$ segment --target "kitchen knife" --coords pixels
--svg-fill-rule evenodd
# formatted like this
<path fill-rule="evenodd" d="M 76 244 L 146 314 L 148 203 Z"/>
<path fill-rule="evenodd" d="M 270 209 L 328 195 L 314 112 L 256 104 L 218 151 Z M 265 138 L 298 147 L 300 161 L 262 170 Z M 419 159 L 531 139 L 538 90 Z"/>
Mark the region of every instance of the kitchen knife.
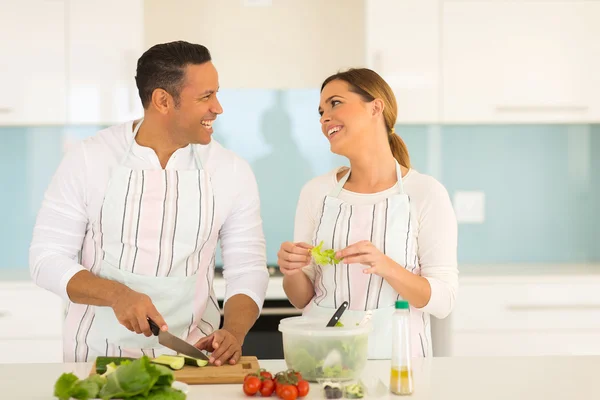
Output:
<path fill-rule="evenodd" d="M 162 345 L 181 354 L 194 358 L 201 359 L 209 362 L 209 358 L 201 351 L 195 347 L 181 339 L 171 334 L 167 331 L 161 331 L 159 327 L 150 319 L 148 319 L 152 333 L 156 336 L 158 336 L 159 342 Z"/>
<path fill-rule="evenodd" d="M 334 327 L 339 320 L 341 316 L 345 311 L 348 306 L 348 302 L 344 301 L 334 314 L 333 316 L 327 324 L 326 327 Z"/>

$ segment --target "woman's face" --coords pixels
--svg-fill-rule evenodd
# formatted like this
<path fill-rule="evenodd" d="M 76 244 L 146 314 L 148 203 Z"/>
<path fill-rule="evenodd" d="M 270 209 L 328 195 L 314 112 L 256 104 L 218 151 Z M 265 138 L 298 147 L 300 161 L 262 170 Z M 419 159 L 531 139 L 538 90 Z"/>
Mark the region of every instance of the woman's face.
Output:
<path fill-rule="evenodd" d="M 369 138 L 367 134 L 373 126 L 374 120 L 372 103 L 367 103 L 357 94 L 349 90 L 349 84 L 341 80 L 335 80 L 328 83 L 321 92 L 319 109 L 322 132 L 329 141 L 332 152 L 347 157 L 358 149 L 364 149 Z"/>

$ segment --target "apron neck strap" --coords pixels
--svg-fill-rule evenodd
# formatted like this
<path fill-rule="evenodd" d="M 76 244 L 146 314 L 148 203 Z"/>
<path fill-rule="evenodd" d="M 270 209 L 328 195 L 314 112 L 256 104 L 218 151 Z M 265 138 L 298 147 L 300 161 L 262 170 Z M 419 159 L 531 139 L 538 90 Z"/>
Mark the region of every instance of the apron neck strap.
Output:
<path fill-rule="evenodd" d="M 134 141 L 135 143 L 135 138 L 143 122 L 143 117 L 135 128 L 132 135 L 131 139 L 128 144 L 125 153 L 120 161 L 119 165 L 123 165 L 130 153 L 133 147 Z M 193 154 L 197 169 L 201 171 L 203 170 L 203 166 L 202 162 L 195 145 L 191 144 L 190 146 Z"/>
<path fill-rule="evenodd" d="M 338 197 L 347 181 L 350 175 L 351 171 L 350 168 L 347 173 L 342 177 L 329 194 L 330 197 Z M 395 186 L 398 194 L 404 194 L 404 191 L 402 179 L 402 174 L 400 164 L 395 160 L 397 178 L 397 182 Z"/>

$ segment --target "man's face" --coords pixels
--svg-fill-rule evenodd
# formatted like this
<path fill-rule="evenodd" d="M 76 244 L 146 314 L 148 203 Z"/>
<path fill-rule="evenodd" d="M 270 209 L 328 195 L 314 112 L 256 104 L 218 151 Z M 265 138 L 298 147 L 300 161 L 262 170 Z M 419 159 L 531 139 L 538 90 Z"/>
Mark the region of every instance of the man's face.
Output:
<path fill-rule="evenodd" d="M 213 131 L 212 124 L 218 115 L 223 112 L 222 108 L 217 98 L 217 92 L 219 87 L 218 78 L 218 74 L 212 62 L 207 62 L 203 64 L 188 65 L 185 69 L 184 78 L 179 98 L 179 106 L 173 109 L 173 125 L 177 135 L 184 141 L 188 143 L 201 144 L 206 144 L 210 143 Z"/>

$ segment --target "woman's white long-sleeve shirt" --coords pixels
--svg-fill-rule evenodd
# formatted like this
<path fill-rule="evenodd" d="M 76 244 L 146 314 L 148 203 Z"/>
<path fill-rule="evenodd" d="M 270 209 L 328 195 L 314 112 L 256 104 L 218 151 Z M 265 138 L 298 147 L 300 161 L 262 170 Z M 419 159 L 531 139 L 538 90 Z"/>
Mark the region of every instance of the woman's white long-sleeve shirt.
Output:
<path fill-rule="evenodd" d="M 454 306 L 458 288 L 457 245 L 457 220 L 447 190 L 433 177 L 421 173 L 411 168 L 403 179 L 404 190 L 411 199 L 411 225 L 416 223 L 417 229 L 418 263 L 421 268 L 421 275 L 429 281 L 431 288 L 431 296 L 428 304 L 419 310 L 443 319 L 451 312 Z M 337 173 L 341 169 L 337 168 L 308 182 L 301 191 L 295 218 L 294 241 L 311 244 L 321 211 L 324 197 L 330 193 L 337 183 Z M 391 189 L 373 194 L 363 194 L 351 192 L 343 189 L 339 196 L 341 200 L 353 205 L 366 204 L 373 204 L 390 196 L 395 189 Z M 315 276 L 315 267 L 314 263 L 302 269 L 314 284 Z"/>
<path fill-rule="evenodd" d="M 91 234 L 89 223 L 99 214 L 111 170 L 121 162 L 132 134 L 132 121 L 105 129 L 74 146 L 64 157 L 46 192 L 34 229 L 29 258 L 31 276 L 36 284 L 55 293 L 68 300 L 66 288 L 70 278 L 85 268 L 77 261 L 85 235 Z M 204 167 L 210 175 L 215 198 L 215 221 L 222 224 L 218 226 L 223 260 L 223 275 L 226 281 L 225 301 L 236 294 L 245 294 L 252 298 L 261 310 L 268 285 L 269 276 L 266 266 L 265 242 L 260 211 L 259 195 L 255 177 L 248 163 L 213 140 L 209 145 L 197 146 Z M 151 148 L 139 146 L 135 141 L 124 165 L 133 169 L 162 169 L 158 157 Z M 169 160 L 166 169 L 195 169 L 196 165 L 191 147 L 187 146 L 176 151 Z"/>

